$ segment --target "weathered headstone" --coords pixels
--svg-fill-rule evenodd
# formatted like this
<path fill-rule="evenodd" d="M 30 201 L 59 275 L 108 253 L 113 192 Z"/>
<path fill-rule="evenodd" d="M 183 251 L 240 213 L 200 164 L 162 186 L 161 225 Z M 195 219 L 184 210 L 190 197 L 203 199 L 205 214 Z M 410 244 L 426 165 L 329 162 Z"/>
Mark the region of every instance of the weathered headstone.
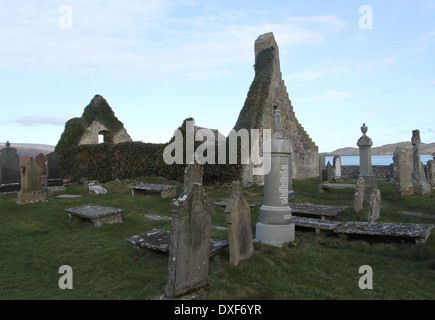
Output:
<path fill-rule="evenodd" d="M 295 233 L 295 225 L 291 222 L 292 212 L 288 202 L 289 155 L 292 151 L 290 140 L 284 138 L 282 133 L 284 118 L 281 114 L 279 108 L 275 106 L 275 111 L 272 117 L 272 123 L 274 131 L 271 141 L 271 148 L 270 153 L 264 151 L 264 157 L 270 157 L 270 172 L 265 176 L 264 191 L 264 203 L 260 209 L 259 221 L 256 225 L 256 236 L 255 241 L 275 246 L 281 246 L 288 242 L 294 241 Z"/>
<path fill-rule="evenodd" d="M 329 181 L 333 180 L 333 167 L 329 161 L 328 162 L 326 166 L 326 173 L 327 177 L 326 180 Z"/>
<path fill-rule="evenodd" d="M 53 191 L 56 190 L 56 191 L 61 190 L 65 190 L 65 188 L 63 184 L 63 180 L 61 174 L 61 163 L 60 156 L 59 154 L 55 152 L 50 152 L 52 153 L 47 154 L 46 159 L 47 176 L 45 185 L 48 189 Z"/>
<path fill-rule="evenodd" d="M 435 152 L 433 155 L 432 153 L 434 160 L 428 160 L 427 163 L 427 175 L 428 181 L 431 185 L 434 190 L 435 186 Z"/>
<path fill-rule="evenodd" d="M 16 149 L 10 147 L 9 140 L 6 144 L 6 148 L 0 149 L 0 193 L 14 192 L 18 192 L 20 189 L 20 174 L 19 156 Z"/>
<path fill-rule="evenodd" d="M 370 222 L 374 222 L 378 220 L 379 219 L 381 202 L 381 193 L 379 189 L 374 189 L 371 195 L 369 203 L 368 221 Z"/>
<path fill-rule="evenodd" d="M 325 159 L 325 155 L 323 154 L 319 154 L 319 177 L 321 180 L 322 181 L 326 181 L 326 170 Z"/>
<path fill-rule="evenodd" d="M 409 153 L 406 148 L 397 147 L 394 153 L 393 158 L 393 176 L 395 191 L 395 193 L 401 196 L 410 195 L 414 194 L 414 189 L 413 187 L 411 174 L 413 169 L 413 162 L 412 157 Z"/>
<path fill-rule="evenodd" d="M 341 165 L 341 157 L 339 156 L 334 156 L 333 161 L 333 180 L 336 181 L 340 181 L 342 180 Z"/>
<path fill-rule="evenodd" d="M 411 142 L 413 146 L 413 171 L 411 175 L 412 177 L 412 182 L 414 189 L 415 193 L 421 195 L 428 195 L 431 191 L 431 187 L 426 178 L 424 167 L 420 159 L 420 146 L 421 142 L 420 135 L 420 130 L 412 130 L 412 137 Z"/>
<path fill-rule="evenodd" d="M 184 172 L 184 192 L 188 192 L 188 191 L 190 184 L 194 183 L 198 183 L 203 184 L 203 182 L 204 168 L 199 164 L 195 162 L 195 163 L 187 165 Z"/>
<path fill-rule="evenodd" d="M 47 157 L 43 153 L 39 153 L 35 158 L 35 160 L 39 167 L 41 167 L 42 171 L 41 172 L 42 176 L 45 176 L 47 174 L 46 165 Z"/>
<path fill-rule="evenodd" d="M 244 197 L 242 191 L 241 186 L 239 181 L 234 181 L 232 185 L 232 191 L 229 202 L 225 210 L 228 233 L 228 237 L 230 258 L 230 264 L 237 265 L 242 260 L 249 258 L 254 253 L 251 225 L 251 217 L 250 206 Z"/>
<path fill-rule="evenodd" d="M 369 200 L 371 193 L 374 188 L 375 178 L 372 167 L 371 151 L 371 147 L 373 144 L 372 139 L 366 135 L 368 128 L 365 123 L 361 128 L 362 135 L 357 142 L 357 146 L 359 147 L 359 153 L 360 171 L 359 176 L 364 178 L 365 187 L 365 191 L 364 200 L 367 201 Z"/>
<path fill-rule="evenodd" d="M 21 189 L 18 195 L 17 204 L 23 204 L 44 201 L 46 200 L 46 194 L 43 190 L 41 178 L 41 174 L 42 170 L 37 164 L 34 158 L 32 156 L 25 166 L 21 168 Z"/>
<path fill-rule="evenodd" d="M 359 212 L 363 209 L 364 201 L 364 192 L 365 188 L 364 183 L 364 179 L 363 177 L 359 177 L 356 185 L 354 197 L 354 210 L 355 212 Z"/>
<path fill-rule="evenodd" d="M 178 199 L 173 199 L 171 210 L 172 217 L 171 228 L 171 236 L 169 252 L 168 275 L 168 281 L 165 287 L 165 291 L 164 295 L 169 298 L 173 298 L 182 295 L 188 291 L 202 287 L 208 283 L 208 273 L 211 218 L 213 209 L 207 197 L 204 193 L 202 185 L 198 183 L 192 183 L 188 193 L 182 193 Z"/>

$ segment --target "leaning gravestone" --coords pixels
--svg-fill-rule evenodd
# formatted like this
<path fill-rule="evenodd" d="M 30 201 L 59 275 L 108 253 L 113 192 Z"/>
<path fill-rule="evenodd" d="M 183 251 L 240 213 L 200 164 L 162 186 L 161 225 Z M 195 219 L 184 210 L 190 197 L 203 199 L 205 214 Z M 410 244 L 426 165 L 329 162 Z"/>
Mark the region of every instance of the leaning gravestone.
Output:
<path fill-rule="evenodd" d="M 244 197 L 242 191 L 241 186 L 239 181 L 234 181 L 232 184 L 233 187 L 229 202 L 225 210 L 228 233 L 228 238 L 230 258 L 230 265 L 237 265 L 242 260 L 249 258 L 254 253 L 251 225 L 251 217 L 250 206 Z"/>
<path fill-rule="evenodd" d="M 6 144 L 6 148 L 0 149 L 0 193 L 17 192 L 20 190 L 20 174 L 19 156 L 16 149 L 10 147 L 9 140 Z"/>
<path fill-rule="evenodd" d="M 364 183 L 364 179 L 363 177 L 359 177 L 355 188 L 354 201 L 354 210 L 355 212 L 359 212 L 363 209 L 364 201 L 364 190 L 365 188 Z"/>
<path fill-rule="evenodd" d="M 52 153 L 47 154 L 46 158 L 47 158 L 46 164 L 47 170 L 46 186 L 49 190 L 53 191 L 56 191 L 65 190 L 65 187 L 63 185 L 63 180 L 61 174 L 61 167 L 60 156 L 59 154 L 55 152 L 50 152 Z"/>
<path fill-rule="evenodd" d="M 370 222 L 374 222 L 378 220 L 379 219 L 381 202 L 381 194 L 379 189 L 374 189 L 372 193 L 370 198 L 369 205 L 368 221 Z"/>
<path fill-rule="evenodd" d="M 26 164 L 26 166 L 21 168 L 21 189 L 18 195 L 17 204 L 22 204 L 38 202 L 46 200 L 46 194 L 43 190 L 42 186 L 41 175 L 42 170 L 37 164 L 34 158 L 32 156 Z"/>
<path fill-rule="evenodd" d="M 211 218 L 213 209 L 207 197 L 204 193 L 202 185 L 198 183 L 194 183 L 190 185 L 188 193 L 182 193 L 178 199 L 173 199 L 171 210 L 172 215 L 168 270 L 168 281 L 165 287 L 165 291 L 164 295 L 169 298 L 174 298 L 182 295 L 191 290 L 205 286 L 208 282 L 208 269 L 209 259 Z"/>
<path fill-rule="evenodd" d="M 395 193 L 401 196 L 410 195 L 414 194 L 414 190 L 412 182 L 412 178 L 411 174 L 413 169 L 413 161 L 412 157 L 409 153 L 406 148 L 397 147 L 394 153 L 393 158 L 393 177 L 394 183 Z"/>
<path fill-rule="evenodd" d="M 194 183 L 198 183 L 203 184 L 203 182 L 204 168 L 199 164 L 195 162 L 195 163 L 187 165 L 184 172 L 184 192 L 188 192 L 188 191 L 190 184 Z"/>
<path fill-rule="evenodd" d="M 412 137 L 411 142 L 413 146 L 413 163 L 412 182 L 415 192 L 420 195 L 428 195 L 431 191 L 431 187 L 426 178 L 425 172 L 424 171 L 424 167 L 420 159 L 420 146 L 421 142 L 420 135 L 420 130 L 412 130 Z"/>

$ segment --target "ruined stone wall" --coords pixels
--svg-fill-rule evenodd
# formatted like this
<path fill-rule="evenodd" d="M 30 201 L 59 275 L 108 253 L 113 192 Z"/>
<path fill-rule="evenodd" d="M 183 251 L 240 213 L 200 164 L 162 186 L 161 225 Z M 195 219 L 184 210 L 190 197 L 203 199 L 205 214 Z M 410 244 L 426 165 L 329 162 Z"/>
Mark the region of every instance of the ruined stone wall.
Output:
<path fill-rule="evenodd" d="M 273 114 L 274 106 L 279 106 L 285 118 L 283 133 L 285 137 L 291 141 L 293 149 L 292 158 L 292 177 L 300 179 L 314 177 L 318 177 L 318 148 L 309 136 L 297 119 L 280 70 L 279 49 L 272 33 L 267 33 L 258 37 L 255 43 L 255 77 L 247 96 L 244 106 L 241 111 L 235 127 L 236 131 L 241 128 L 252 129 L 260 129 L 260 134 L 265 129 L 271 129 L 271 115 Z M 262 184 L 263 177 L 259 176 L 252 176 L 250 165 L 246 165 L 243 176 L 244 186 L 252 184 Z"/>

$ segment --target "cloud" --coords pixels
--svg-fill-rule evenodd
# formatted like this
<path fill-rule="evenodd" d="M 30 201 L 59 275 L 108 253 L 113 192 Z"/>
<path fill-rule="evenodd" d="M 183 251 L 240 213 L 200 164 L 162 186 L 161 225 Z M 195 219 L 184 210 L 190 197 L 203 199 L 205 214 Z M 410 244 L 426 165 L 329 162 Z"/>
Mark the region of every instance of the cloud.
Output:
<path fill-rule="evenodd" d="M 431 30 L 431 31 L 424 33 L 414 40 L 415 45 L 413 46 L 412 51 L 415 53 L 420 53 L 426 51 L 434 42 L 435 44 L 435 30 Z"/>
<path fill-rule="evenodd" d="M 346 70 L 346 68 L 344 67 L 335 67 L 337 68 L 327 69 L 323 69 L 318 71 L 314 71 L 310 70 L 311 71 L 305 71 L 301 73 L 294 74 L 287 77 L 285 78 L 291 81 L 313 81 L 318 79 L 321 77 L 334 73 Z"/>

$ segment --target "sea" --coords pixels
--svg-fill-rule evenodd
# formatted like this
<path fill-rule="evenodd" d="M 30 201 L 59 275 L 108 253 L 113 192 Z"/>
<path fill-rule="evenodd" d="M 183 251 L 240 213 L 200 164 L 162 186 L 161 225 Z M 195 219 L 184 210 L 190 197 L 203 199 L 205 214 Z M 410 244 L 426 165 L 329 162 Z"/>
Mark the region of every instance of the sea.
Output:
<path fill-rule="evenodd" d="M 393 155 L 373 155 L 372 158 L 372 165 L 389 165 L 393 163 Z M 359 166 L 359 156 L 340 156 L 341 160 L 341 165 L 344 166 L 353 166 L 351 165 Z M 423 164 L 426 165 L 427 161 L 432 159 L 434 158 L 430 155 L 420 155 L 420 158 Z M 333 166 L 333 156 L 325 156 L 325 163 L 326 165 L 329 161 Z"/>

